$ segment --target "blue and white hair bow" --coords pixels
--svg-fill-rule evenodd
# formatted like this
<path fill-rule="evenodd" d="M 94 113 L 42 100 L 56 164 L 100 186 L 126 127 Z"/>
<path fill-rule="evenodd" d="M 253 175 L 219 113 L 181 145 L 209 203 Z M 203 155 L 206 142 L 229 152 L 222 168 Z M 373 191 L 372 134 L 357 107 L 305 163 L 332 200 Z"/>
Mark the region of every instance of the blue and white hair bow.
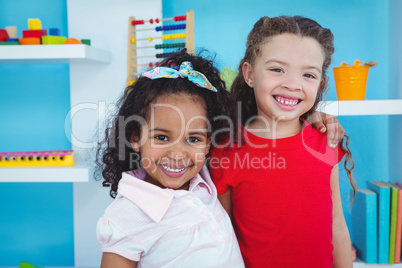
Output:
<path fill-rule="evenodd" d="M 173 78 L 173 79 L 181 77 L 182 78 L 186 78 L 193 83 L 199 87 L 205 88 L 214 92 L 217 92 L 217 90 L 208 80 L 205 75 L 199 72 L 194 70 L 191 62 L 185 61 L 180 66 L 179 72 L 173 68 L 165 67 L 158 67 L 145 73 L 142 75 L 151 79 L 166 78 Z"/>

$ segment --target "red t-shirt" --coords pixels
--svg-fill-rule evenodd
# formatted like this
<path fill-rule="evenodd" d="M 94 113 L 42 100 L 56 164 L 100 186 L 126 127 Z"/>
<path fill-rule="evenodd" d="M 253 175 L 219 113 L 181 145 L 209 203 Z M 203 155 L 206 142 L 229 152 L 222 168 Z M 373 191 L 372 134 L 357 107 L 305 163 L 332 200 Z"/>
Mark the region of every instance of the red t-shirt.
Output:
<path fill-rule="evenodd" d="M 340 162 L 345 152 L 338 148 L 334 149 L 327 146 L 326 135 L 322 134 L 306 123 L 304 129 L 297 135 L 287 138 L 271 140 L 258 137 L 245 130 L 244 135 L 244 144 L 239 148 L 229 150 L 219 149 L 212 150 L 210 164 L 211 175 L 218 190 L 218 194 L 223 194 L 232 186 L 231 196 L 233 208 L 234 226 L 246 266 L 252 268 L 272 267 L 287 268 L 319 268 L 332 267 L 333 260 L 332 229 L 332 203 L 330 181 L 330 176 L 333 166 Z"/>

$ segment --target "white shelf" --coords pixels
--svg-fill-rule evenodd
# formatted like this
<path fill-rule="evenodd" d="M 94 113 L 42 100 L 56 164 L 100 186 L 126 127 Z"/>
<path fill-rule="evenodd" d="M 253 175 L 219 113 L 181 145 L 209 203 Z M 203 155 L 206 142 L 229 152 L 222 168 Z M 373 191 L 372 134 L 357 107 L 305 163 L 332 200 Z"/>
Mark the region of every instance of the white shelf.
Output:
<path fill-rule="evenodd" d="M 393 268 L 401 268 L 402 266 L 402 264 L 401 263 L 391 264 L 393 265 L 387 264 L 369 264 L 362 262 L 354 262 L 353 265 L 354 268 L 386 268 L 384 267 Z"/>
<path fill-rule="evenodd" d="M 395 99 L 393 100 L 372 100 L 350 101 L 330 101 L 322 102 L 319 107 L 320 111 L 337 116 L 345 116 L 368 115 L 402 115 L 402 99 Z"/>
<path fill-rule="evenodd" d="M 5 168 L 0 168 L 0 182 L 89 182 L 89 168 L 85 167 L 74 166 L 72 167 L 43 167 L 45 168 L 37 167 Z"/>
<path fill-rule="evenodd" d="M 107 63 L 111 61 L 111 53 L 105 50 L 82 44 L 76 44 L 74 45 L 4 45 L 0 46 L 0 64 L 52 64 L 85 63 Z"/>

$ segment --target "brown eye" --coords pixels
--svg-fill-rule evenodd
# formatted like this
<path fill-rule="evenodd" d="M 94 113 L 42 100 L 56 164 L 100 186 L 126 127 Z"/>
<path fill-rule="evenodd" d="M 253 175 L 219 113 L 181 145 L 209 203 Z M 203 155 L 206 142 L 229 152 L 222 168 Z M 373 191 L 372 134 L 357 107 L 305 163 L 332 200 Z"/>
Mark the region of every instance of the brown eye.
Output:
<path fill-rule="evenodd" d="M 304 76 L 308 78 L 311 78 L 316 79 L 316 76 L 312 74 L 305 74 Z"/>
<path fill-rule="evenodd" d="M 189 137 L 187 140 L 187 142 L 191 143 L 195 143 L 200 141 L 201 140 L 196 137 Z"/>
<path fill-rule="evenodd" d="M 166 136 L 164 135 L 159 135 L 155 136 L 155 139 L 162 141 L 167 141 L 168 140 Z"/>
<path fill-rule="evenodd" d="M 282 69 L 278 68 L 273 68 L 271 69 L 270 70 L 270 71 L 277 72 L 283 72 Z"/>

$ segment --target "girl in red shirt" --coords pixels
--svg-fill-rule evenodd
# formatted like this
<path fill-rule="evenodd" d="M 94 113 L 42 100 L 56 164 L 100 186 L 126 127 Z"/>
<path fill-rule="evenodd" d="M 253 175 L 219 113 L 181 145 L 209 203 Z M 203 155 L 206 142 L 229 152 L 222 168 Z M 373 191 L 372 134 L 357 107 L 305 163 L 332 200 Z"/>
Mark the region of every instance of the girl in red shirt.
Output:
<path fill-rule="evenodd" d="M 283 16 L 274 18 L 262 17 L 254 26 L 248 36 L 246 53 L 239 66 L 239 73 L 232 86 L 231 92 L 237 101 L 241 101 L 241 114 L 244 127 L 239 144 L 230 150 L 223 148 L 215 148 L 211 153 L 210 170 L 222 204 L 232 217 L 246 267 L 292 267 L 320 268 L 331 267 L 352 267 L 351 243 L 347 226 L 343 215 L 338 180 L 338 164 L 346 153 L 346 161 L 353 162 L 347 145 L 328 146 L 326 142 L 326 135 L 312 128 L 305 120 L 314 112 L 328 87 L 327 71 L 334 51 L 333 36 L 330 30 L 322 27 L 316 21 L 298 16 L 292 17 Z M 354 193 L 357 188 L 351 176 L 351 169 L 345 165 Z"/>

